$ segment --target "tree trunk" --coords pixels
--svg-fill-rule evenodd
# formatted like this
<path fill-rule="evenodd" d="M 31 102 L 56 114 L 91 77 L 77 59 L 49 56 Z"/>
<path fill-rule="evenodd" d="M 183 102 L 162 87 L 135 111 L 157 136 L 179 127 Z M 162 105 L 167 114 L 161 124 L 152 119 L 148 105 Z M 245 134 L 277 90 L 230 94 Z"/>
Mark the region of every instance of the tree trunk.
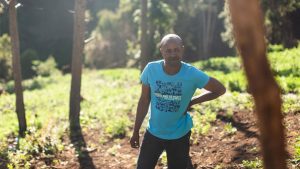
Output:
<path fill-rule="evenodd" d="M 70 110 L 69 115 L 70 129 L 72 130 L 76 130 L 80 128 L 80 91 L 81 85 L 82 63 L 82 59 L 84 44 L 84 39 L 85 23 L 84 18 L 86 2 L 85 0 L 75 0 L 75 4 L 74 25 L 73 46 L 72 57 L 72 67 L 71 65 L 72 77 L 71 83 L 70 100 L 69 108 Z"/>
<path fill-rule="evenodd" d="M 250 91 L 254 97 L 260 132 L 261 133 L 260 140 L 261 143 L 265 169 L 286 169 L 286 157 L 284 133 L 283 122 L 282 124 L 283 117 L 281 111 L 281 101 L 279 88 L 271 72 L 269 64 L 266 55 L 266 45 L 264 37 L 263 17 L 260 8 L 258 0 L 254 0 L 250 1 L 246 0 L 229 0 L 229 7 L 232 19 L 234 34 L 236 41 L 237 47 L 241 55 L 249 84 Z"/>
<path fill-rule="evenodd" d="M 141 53 L 140 57 L 141 61 L 141 71 L 143 71 L 143 70 L 146 65 L 148 61 L 147 57 L 147 2 L 148 4 L 147 0 L 142 0 L 140 1 L 141 3 L 141 44 L 140 42 L 141 48 Z"/>
<path fill-rule="evenodd" d="M 22 81 L 21 67 L 20 60 L 20 55 L 19 38 L 18 31 L 17 18 L 17 14 L 15 6 L 16 3 L 15 0 L 10 0 L 9 7 L 9 28 L 12 46 L 13 74 L 15 85 L 14 83 L 14 88 L 16 95 L 16 111 L 19 124 L 19 134 L 22 138 L 24 136 L 27 129 L 26 119 L 25 112 L 23 96 Z"/>
<path fill-rule="evenodd" d="M 201 11 L 200 15 L 202 15 L 200 22 L 202 21 L 202 34 L 199 34 L 199 42 L 201 42 L 199 45 L 200 54 L 201 54 L 200 58 L 204 59 L 208 59 L 210 56 L 210 55 L 212 48 L 212 43 L 214 36 L 215 28 L 215 24 L 217 20 L 217 14 L 213 7 L 214 4 L 212 3 L 208 3 L 206 8 L 205 9 Z"/>

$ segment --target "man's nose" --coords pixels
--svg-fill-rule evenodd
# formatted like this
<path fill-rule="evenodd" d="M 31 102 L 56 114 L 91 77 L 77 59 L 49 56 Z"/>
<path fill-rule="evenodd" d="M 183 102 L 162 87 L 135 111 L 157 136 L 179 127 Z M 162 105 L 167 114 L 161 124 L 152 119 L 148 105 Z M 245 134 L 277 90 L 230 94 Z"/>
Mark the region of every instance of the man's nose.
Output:
<path fill-rule="evenodd" d="M 176 50 L 172 50 L 174 51 L 170 51 L 170 56 L 176 56 L 177 52 Z"/>

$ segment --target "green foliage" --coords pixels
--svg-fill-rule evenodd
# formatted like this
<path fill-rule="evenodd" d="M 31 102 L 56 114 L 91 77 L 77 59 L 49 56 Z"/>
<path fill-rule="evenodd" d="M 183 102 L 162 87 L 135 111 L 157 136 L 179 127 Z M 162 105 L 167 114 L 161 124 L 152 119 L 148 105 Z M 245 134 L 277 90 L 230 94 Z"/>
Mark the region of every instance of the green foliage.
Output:
<path fill-rule="evenodd" d="M 297 39 L 296 34 L 295 36 L 297 30 L 292 26 L 296 21 L 293 17 L 293 15 L 297 15 L 297 11 L 300 7 L 300 2 L 296 0 L 290 0 L 271 2 L 267 0 L 264 0 L 260 2 L 264 11 L 265 19 L 265 23 L 267 31 L 267 37 L 270 42 L 276 44 L 281 44 L 285 47 L 291 47 L 296 45 L 296 41 L 295 40 Z"/>
<path fill-rule="evenodd" d="M 222 57 L 218 58 L 214 58 L 207 60 L 199 62 L 193 64 L 201 70 L 203 70 L 209 74 L 210 76 L 215 77 L 223 83 L 226 87 L 228 89 L 231 91 L 242 92 L 246 92 L 247 85 L 246 82 L 245 76 L 243 73 L 239 58 L 233 57 Z"/>
<path fill-rule="evenodd" d="M 284 49 L 283 45 L 277 44 L 272 44 L 274 45 L 271 44 L 269 45 L 268 45 L 267 49 L 268 53 L 271 52 L 279 52 L 284 50 Z"/>
<path fill-rule="evenodd" d="M 1 15 L 4 11 L 4 6 L 1 2 L 0 4 L 0 13 Z"/>
<path fill-rule="evenodd" d="M 56 63 L 52 56 L 51 56 L 44 62 L 38 60 L 38 56 L 37 52 L 31 49 L 28 49 L 22 53 L 21 56 L 21 65 L 22 77 L 26 79 L 29 78 L 33 77 L 34 75 L 49 76 L 50 72 L 55 73 L 57 73 L 56 67 Z M 2 79 L 7 81 L 12 79 L 12 60 L 10 38 L 7 34 L 5 34 L 0 37 L 0 80 Z"/>
<path fill-rule="evenodd" d="M 127 127 L 131 124 L 127 116 L 123 117 L 115 118 L 113 120 L 106 122 L 107 126 L 106 124 L 105 132 L 111 136 L 111 137 L 116 138 L 124 138 L 126 135 L 127 131 Z"/>
<path fill-rule="evenodd" d="M 294 147 L 295 151 L 294 160 L 293 158 L 293 163 L 294 163 L 299 166 L 300 164 L 300 135 L 296 140 Z"/>
<path fill-rule="evenodd" d="M 245 77 L 242 72 L 233 72 L 228 75 L 227 76 L 227 82 L 224 84 L 229 87 L 228 88 L 229 90 L 235 92 L 233 91 L 238 92 L 246 92 L 247 85 L 245 84 L 247 83 L 245 79 Z"/>
<path fill-rule="evenodd" d="M 243 160 L 242 162 L 242 166 L 247 169 L 262 169 L 263 167 L 262 161 L 257 158 L 256 159 L 251 161 L 249 160 Z"/>
<path fill-rule="evenodd" d="M 95 72 L 91 72 L 86 74 L 86 76 L 83 76 L 83 80 L 82 95 L 86 96 L 86 100 L 82 104 L 82 111 L 84 112 L 81 117 L 81 120 L 83 120 L 90 126 L 99 127 L 103 129 L 102 133 L 104 137 L 113 138 L 122 138 L 128 134 L 128 127 L 132 125 L 132 122 L 130 121 L 128 116 L 131 116 L 135 111 L 139 93 L 138 91 L 139 83 L 139 71 L 135 69 L 127 69 L 125 74 L 123 69 L 116 69 L 112 70 L 106 70 Z M 102 123 L 98 123 L 100 119 Z M 96 125 L 89 125 L 94 124 Z"/>
<path fill-rule="evenodd" d="M 237 130 L 235 127 L 233 127 L 231 123 L 226 123 L 224 127 L 225 132 L 230 135 L 234 134 Z"/>
<path fill-rule="evenodd" d="M 158 45 L 161 39 L 165 34 L 169 33 L 174 32 L 173 29 L 175 25 L 175 22 L 177 18 L 177 14 L 172 9 L 170 5 L 162 1 L 158 0 L 154 0 L 150 1 L 147 1 L 150 3 L 148 11 L 149 11 L 148 28 L 148 54 L 151 59 L 148 60 L 154 60 L 160 57 Z M 139 29 L 141 29 L 141 27 L 139 24 Z M 140 36 L 139 39 L 141 38 Z"/>
<path fill-rule="evenodd" d="M 9 162 L 8 155 L 8 150 L 7 139 L 0 139 L 0 157 L 1 161 L 0 162 L 0 166 L 4 166 L 7 164 L 5 164 L 8 160 Z M 0 138 L 2 138 L 1 136 L 0 134 Z"/>
<path fill-rule="evenodd" d="M 289 113 L 299 111 L 300 109 L 300 101 L 299 103 L 300 96 L 298 95 L 290 94 L 286 94 L 285 96 L 284 94 L 282 98 L 283 102 L 282 111 L 285 113 Z"/>
<path fill-rule="evenodd" d="M 126 52 L 127 48 L 127 42 L 132 40 L 132 35 L 135 28 L 135 25 L 131 19 L 133 11 L 137 4 L 137 2 L 127 1 L 120 1 L 119 7 L 114 11 L 105 9 L 98 12 L 98 23 L 96 27 L 92 32 L 93 40 L 86 45 L 85 50 L 85 62 L 87 66 L 94 68 L 110 68 L 115 67 L 126 66 L 129 56 Z"/>
<path fill-rule="evenodd" d="M 163 151 L 163 152 L 160 157 L 160 161 L 162 165 L 166 167 L 167 165 L 167 156 L 166 151 Z"/>
<path fill-rule="evenodd" d="M 273 74 L 276 76 L 276 79 L 279 84 L 281 88 L 283 93 L 296 93 L 296 94 L 300 92 L 300 83 L 299 79 L 300 75 L 300 65 L 298 64 L 300 61 L 300 57 L 299 59 L 300 53 L 300 45 L 296 48 L 277 52 L 273 52 L 269 53 L 269 57 Z"/>
<path fill-rule="evenodd" d="M 194 65 L 199 68 L 208 71 L 220 71 L 226 74 L 231 72 L 240 71 L 242 66 L 241 67 L 240 59 L 235 57 L 217 57 L 219 58 L 214 58 L 206 60 L 200 62 L 196 62 Z"/>
<path fill-rule="evenodd" d="M 154 60 L 160 58 L 158 45 L 162 37 L 166 34 L 172 32 L 174 32 L 173 29 L 177 16 L 176 14 L 169 4 L 165 2 L 157 0 L 152 0 L 154 1 L 148 1 L 148 25 L 147 29 L 148 29 L 147 33 L 148 43 L 148 59 L 149 61 Z M 141 12 L 139 8 L 134 10 L 134 22 L 136 27 L 136 31 L 137 37 L 135 37 L 135 41 L 128 41 L 128 45 L 127 52 L 130 56 L 134 56 L 129 59 L 133 60 L 140 59 L 140 44 L 139 44 L 141 37 Z"/>
<path fill-rule="evenodd" d="M 22 77 L 25 79 L 32 77 L 35 75 L 35 71 L 33 69 L 33 62 L 38 59 L 38 55 L 37 52 L 31 49 L 28 49 L 21 54 L 21 59 Z"/>
<path fill-rule="evenodd" d="M 229 9 L 229 5 L 228 2 L 225 1 L 224 8 L 223 6 L 223 11 L 219 13 L 219 18 L 223 19 L 225 30 L 226 31 L 221 32 L 222 41 L 227 43 L 229 47 L 234 47 L 235 39 L 234 41 L 233 30 L 233 26 L 231 22 L 231 18 Z"/>
<path fill-rule="evenodd" d="M 282 91 L 282 93 L 300 93 L 300 84 L 299 77 L 287 76 L 289 77 L 281 76 L 277 76 L 277 78 L 276 79 L 279 84 L 280 87 Z"/>
<path fill-rule="evenodd" d="M 299 81 L 300 73 L 300 65 L 298 64 L 300 61 L 300 47 L 291 49 L 287 49 L 283 51 L 279 50 L 268 53 L 268 57 L 271 67 L 271 69 L 283 93 L 287 94 L 288 93 L 294 93 L 296 94 L 300 92 L 300 79 Z M 223 83 L 229 91 L 243 92 L 247 92 L 247 85 L 246 78 L 242 69 L 242 65 L 240 63 L 240 59 L 236 57 L 227 57 L 223 58 L 214 58 L 204 61 L 197 62 L 193 63 L 195 66 L 208 73 L 210 76 L 215 77 Z"/>
<path fill-rule="evenodd" d="M 23 89 L 26 90 L 32 90 L 41 89 L 52 83 L 56 82 L 55 81 L 52 77 L 48 78 L 45 78 L 41 76 L 38 76 L 32 79 L 24 80 L 22 84 Z M 10 81 L 4 85 L 4 90 L 9 93 L 14 93 L 14 81 Z"/>
<path fill-rule="evenodd" d="M 70 87 L 71 75 L 52 74 L 48 77 L 37 76 L 36 78 L 23 81 L 26 112 L 26 117 L 29 128 L 33 128 L 26 138 L 19 140 L 19 150 L 15 149 L 13 151 L 8 148 L 8 142 L 5 138 L 9 135 L 16 135 L 18 130 L 18 125 L 15 113 L 15 98 L 14 94 L 6 93 L 1 95 L 0 110 L 0 156 L 4 159 L 9 159 L 11 168 L 30 166 L 29 160 L 45 155 L 50 162 L 55 162 L 55 156 L 63 147 L 59 140 L 68 125 L 68 102 Z M 80 120 L 83 130 L 100 129 L 101 143 L 105 143 L 109 139 L 115 139 L 122 138 L 129 135 L 133 123 L 132 119 L 135 115 L 138 99 L 140 95 L 140 86 L 139 79 L 140 71 L 136 69 L 109 69 L 97 71 L 84 69 L 82 79 L 82 89 L 81 94 L 84 98 L 81 104 Z M 243 74 L 239 67 L 237 58 L 229 58 L 228 60 L 220 58 L 221 59 L 211 60 L 209 66 L 204 67 L 203 65 L 209 65 L 207 61 L 194 63 L 210 75 L 217 78 L 227 86 L 227 93 L 218 99 L 195 106 L 195 112 L 191 113 L 194 123 L 193 134 L 192 138 L 207 134 L 210 131 L 214 129 L 213 125 L 216 120 L 216 114 L 221 111 L 226 113 L 230 118 L 236 110 L 253 110 L 253 99 L 250 94 L 246 93 L 246 82 Z M 283 111 L 287 113 L 299 111 L 299 97 L 296 93 L 283 94 Z M 235 128 L 229 123 L 224 126 L 224 132 L 229 134 L 235 132 Z M 244 161 L 243 166 L 259 166 L 258 160 L 253 161 Z M 287 56 L 291 55 L 296 51 L 292 50 L 280 51 Z M 275 54 L 276 52 L 271 54 L 274 60 L 282 55 Z M 117 146 L 111 150 L 111 154 L 116 153 Z M 13 88 L 12 82 L 9 82 L 6 87 Z M 84 154 L 80 150 L 76 150 L 79 156 Z M 229 85 L 236 81 L 238 82 L 235 87 Z M 287 77 L 295 77 L 292 73 Z M 279 62 L 274 64 L 281 66 Z M 51 139 L 46 140 L 49 135 Z M 280 77 L 278 81 L 283 81 Z M 224 73 L 225 69 L 229 72 Z M 198 95 L 201 91 L 197 90 Z M 147 120 L 143 123 L 146 124 Z M 47 135 L 41 133 L 47 133 Z"/>
<path fill-rule="evenodd" d="M 38 131 L 34 128 L 29 128 L 25 138 L 16 138 L 16 142 L 15 144 L 16 146 L 11 148 L 8 152 L 8 157 L 10 160 L 8 164 L 8 168 L 27 168 L 29 169 L 31 165 L 30 161 L 36 158 L 38 158 L 42 157 L 45 161 L 46 165 L 50 165 L 54 160 L 57 153 L 62 151 L 64 147 L 59 140 L 55 139 L 53 139 L 53 136 L 44 136 L 41 131 Z"/>
<path fill-rule="evenodd" d="M 297 30 L 292 25 L 297 24 L 296 17 L 297 13 L 296 11 L 300 8 L 300 4 L 297 0 L 293 0 L 279 1 L 273 2 L 265 0 L 260 1 L 263 11 L 265 18 L 264 20 L 267 32 L 267 37 L 268 41 L 272 44 L 280 44 L 286 47 L 292 47 L 297 45 L 296 42 L 297 39 L 296 34 Z M 233 29 L 233 25 L 232 27 L 230 12 L 228 6 L 229 6 L 226 0 L 223 10 L 218 16 L 224 20 L 225 31 L 221 33 L 222 40 L 227 43 L 230 47 L 234 47 Z M 279 49 L 281 48 L 277 48 L 277 50 Z"/>
<path fill-rule="evenodd" d="M 211 124 L 210 123 L 216 120 L 216 112 L 211 112 L 213 111 L 209 108 L 206 108 L 202 109 L 198 107 L 195 107 L 195 111 L 199 113 L 197 113 L 193 114 L 194 123 L 194 127 L 192 129 L 192 134 L 197 136 L 201 135 L 205 135 L 209 132 L 211 128 Z"/>
<path fill-rule="evenodd" d="M 55 74 L 59 73 L 59 70 L 55 67 L 57 66 L 55 61 L 54 57 L 50 56 L 47 60 L 43 62 L 41 61 L 35 60 L 37 61 L 33 61 L 33 66 L 32 68 L 38 76 L 42 76 L 47 77 L 51 75 L 51 74 Z"/>
<path fill-rule="evenodd" d="M 300 45 L 299 47 L 288 50 L 286 50 L 278 52 L 273 52 L 269 53 L 269 57 L 271 65 L 272 70 L 275 76 L 285 76 L 300 77 L 300 65 L 298 64 L 300 61 L 300 57 L 299 59 L 300 53 Z"/>
<path fill-rule="evenodd" d="M 10 80 L 12 77 L 12 55 L 10 38 L 7 34 L 3 34 L 5 35 L 0 36 L 0 80 Z"/>

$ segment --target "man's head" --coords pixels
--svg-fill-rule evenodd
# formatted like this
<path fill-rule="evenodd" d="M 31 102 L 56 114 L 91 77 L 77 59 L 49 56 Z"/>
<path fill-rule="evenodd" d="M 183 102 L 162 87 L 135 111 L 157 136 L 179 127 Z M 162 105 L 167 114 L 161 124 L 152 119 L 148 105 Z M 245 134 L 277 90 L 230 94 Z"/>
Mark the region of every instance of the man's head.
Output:
<path fill-rule="evenodd" d="M 166 64 L 172 66 L 180 64 L 181 60 L 182 60 L 184 48 L 182 39 L 177 35 L 175 34 L 166 34 L 162 39 L 160 43 L 160 51 L 164 59 Z"/>

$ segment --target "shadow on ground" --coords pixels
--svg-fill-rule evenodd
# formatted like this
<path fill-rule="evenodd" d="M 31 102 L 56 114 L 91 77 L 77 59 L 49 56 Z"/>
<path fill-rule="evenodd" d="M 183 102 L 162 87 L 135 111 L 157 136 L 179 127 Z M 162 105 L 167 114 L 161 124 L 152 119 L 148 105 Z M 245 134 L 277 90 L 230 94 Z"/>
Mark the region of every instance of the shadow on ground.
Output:
<path fill-rule="evenodd" d="M 71 130 L 70 135 L 70 139 L 72 144 L 74 145 L 78 160 L 80 164 L 80 169 L 96 169 L 92 159 L 89 154 L 88 149 L 87 151 L 87 146 L 83 136 L 82 133 L 81 127 L 80 127 L 76 130 Z"/>

